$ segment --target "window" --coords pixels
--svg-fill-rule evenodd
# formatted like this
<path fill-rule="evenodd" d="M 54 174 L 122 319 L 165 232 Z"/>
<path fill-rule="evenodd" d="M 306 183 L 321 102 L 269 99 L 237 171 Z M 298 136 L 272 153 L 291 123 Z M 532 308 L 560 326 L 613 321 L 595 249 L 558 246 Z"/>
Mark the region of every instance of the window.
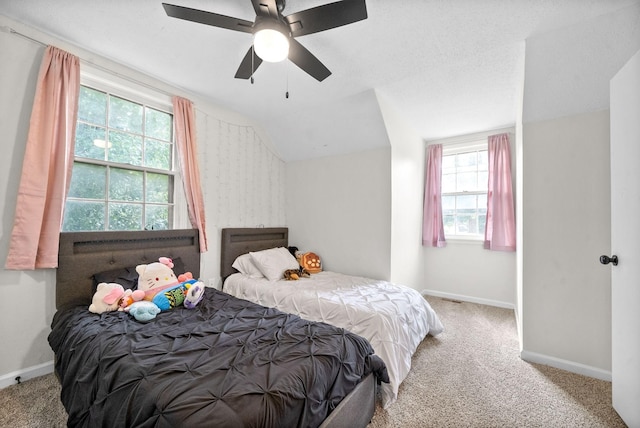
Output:
<path fill-rule="evenodd" d="M 62 231 L 173 229 L 174 205 L 174 183 L 176 179 L 174 168 L 173 117 L 170 112 L 102 90 L 83 85 L 80 90 L 73 171 L 65 208 Z"/>
<path fill-rule="evenodd" d="M 475 143 L 443 147 L 442 170 L 442 205 L 445 236 L 450 238 L 483 239 L 486 221 L 488 176 L 488 154 L 486 142 L 477 142 Z"/>

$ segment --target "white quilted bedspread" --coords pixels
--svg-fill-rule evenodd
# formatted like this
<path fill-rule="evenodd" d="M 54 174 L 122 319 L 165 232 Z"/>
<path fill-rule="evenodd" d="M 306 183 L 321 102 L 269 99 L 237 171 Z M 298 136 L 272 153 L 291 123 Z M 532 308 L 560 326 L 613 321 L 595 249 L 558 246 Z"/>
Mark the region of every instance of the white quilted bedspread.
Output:
<path fill-rule="evenodd" d="M 411 288 L 383 281 L 351 276 L 325 271 L 297 281 L 269 281 L 265 278 L 256 279 L 240 274 L 231 275 L 224 283 L 223 291 L 237 297 L 293 314 L 312 321 L 320 321 L 344 328 L 369 340 L 377 355 L 385 361 L 391 384 L 382 384 L 382 403 L 385 408 L 396 400 L 399 386 L 411 369 L 411 358 L 417 347 L 427 334 L 436 335 L 443 331 L 442 323 L 435 312 L 421 294 Z"/>

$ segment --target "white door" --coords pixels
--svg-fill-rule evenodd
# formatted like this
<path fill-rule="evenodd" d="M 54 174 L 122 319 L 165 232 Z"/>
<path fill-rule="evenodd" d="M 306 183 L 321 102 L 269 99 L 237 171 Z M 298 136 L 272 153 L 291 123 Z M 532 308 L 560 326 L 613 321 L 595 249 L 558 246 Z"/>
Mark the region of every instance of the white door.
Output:
<path fill-rule="evenodd" d="M 640 52 L 638 52 L 620 71 L 611 81 L 610 89 L 611 137 L 611 204 L 612 254 L 618 256 L 619 264 L 611 267 L 612 271 L 612 376 L 613 406 L 628 426 L 632 428 L 640 428 Z"/>

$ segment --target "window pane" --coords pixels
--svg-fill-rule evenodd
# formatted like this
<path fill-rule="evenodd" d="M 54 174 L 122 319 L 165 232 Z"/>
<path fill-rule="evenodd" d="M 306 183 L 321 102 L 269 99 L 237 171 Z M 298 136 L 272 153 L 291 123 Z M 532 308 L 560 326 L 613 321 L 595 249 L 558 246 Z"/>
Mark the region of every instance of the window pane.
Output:
<path fill-rule="evenodd" d="M 482 194 L 477 196 L 478 203 L 478 207 L 479 211 L 486 213 L 487 205 L 487 194 Z"/>
<path fill-rule="evenodd" d="M 84 231 L 105 230 L 105 202 L 93 202 L 75 201 L 71 200 L 66 202 L 65 209 L 65 213 L 63 223 L 63 231 Z"/>
<path fill-rule="evenodd" d="M 471 152 L 467 153 L 462 153 L 457 155 L 456 160 L 456 165 L 458 169 L 469 170 L 476 170 L 477 164 L 477 152 Z"/>
<path fill-rule="evenodd" d="M 441 187 L 441 192 L 446 193 L 451 193 L 456 191 L 456 174 L 443 174 L 442 176 Z"/>
<path fill-rule="evenodd" d="M 466 191 L 474 191 L 478 189 L 477 172 L 466 172 L 457 174 L 457 186 L 456 190 L 459 192 Z"/>
<path fill-rule="evenodd" d="M 172 141 L 172 117 L 170 114 L 153 109 L 147 107 L 146 111 L 145 132 L 146 136 L 166 141 Z"/>
<path fill-rule="evenodd" d="M 170 188 L 170 179 L 168 175 L 163 174 L 147 173 L 146 194 L 146 202 L 167 203 L 169 202 Z"/>
<path fill-rule="evenodd" d="M 142 165 L 142 137 L 127 133 L 114 131 L 109 131 L 109 141 L 111 146 L 108 150 L 108 160 L 112 162 L 124 163 L 138 166 Z"/>
<path fill-rule="evenodd" d="M 474 213 L 464 212 L 457 215 L 456 234 L 477 234 L 477 217 Z"/>
<path fill-rule="evenodd" d="M 485 230 L 486 226 L 486 213 L 478 216 L 478 233 L 482 235 L 484 235 Z"/>
<path fill-rule="evenodd" d="M 481 171 L 487 171 L 488 169 L 488 151 L 484 150 L 485 151 L 479 151 L 478 154 L 478 169 Z"/>
<path fill-rule="evenodd" d="M 123 169 L 119 168 L 110 168 L 109 195 L 109 200 L 130 201 L 143 201 L 143 172 Z"/>
<path fill-rule="evenodd" d="M 455 161 L 456 155 L 447 155 L 442 157 L 442 168 L 444 174 L 444 172 L 448 173 L 455 172 Z"/>
<path fill-rule="evenodd" d="M 461 196 L 456 196 L 456 206 L 457 210 L 472 209 L 475 213 L 476 207 L 477 195 L 465 195 Z"/>
<path fill-rule="evenodd" d="M 455 209 L 455 196 L 442 196 L 441 200 L 443 213 L 451 211 L 452 213 Z"/>
<path fill-rule="evenodd" d="M 99 125 L 106 125 L 107 98 L 107 94 L 81 85 L 78 102 L 78 120 L 79 120 Z"/>
<path fill-rule="evenodd" d="M 105 160 L 106 133 L 106 129 L 101 127 L 93 126 L 82 123 L 78 123 L 76 131 L 75 156 L 93 159 Z"/>
<path fill-rule="evenodd" d="M 155 140 L 147 139 L 145 143 L 145 166 L 158 169 L 171 170 L 172 160 L 171 153 L 172 155 L 172 144 Z"/>
<path fill-rule="evenodd" d="M 451 234 L 455 234 L 455 217 L 452 215 L 443 215 L 443 220 L 445 236 L 448 234 L 451 235 Z"/>
<path fill-rule="evenodd" d="M 142 204 L 113 203 L 109 203 L 109 230 L 142 230 Z"/>
<path fill-rule="evenodd" d="M 481 190 L 486 191 L 488 188 L 488 172 L 479 172 L 478 175 L 478 190 Z"/>
<path fill-rule="evenodd" d="M 146 209 L 145 228 L 155 230 L 164 230 L 169 228 L 169 207 L 165 205 L 147 205 Z"/>
<path fill-rule="evenodd" d="M 121 130 L 141 134 L 142 130 L 143 106 L 115 96 L 110 96 L 109 123 L 109 127 Z"/>
<path fill-rule="evenodd" d="M 173 115 L 99 90 L 81 86 L 80 90 L 78 120 L 76 124 L 75 159 L 62 230 L 116 230 L 167 229 L 172 227 L 174 187 L 173 164 Z M 149 171 L 166 171 L 166 173 L 158 173 Z"/>
<path fill-rule="evenodd" d="M 75 162 L 73 166 L 72 175 L 68 196 L 72 198 L 99 199 L 105 199 L 106 185 L 106 167 L 103 166 L 87 164 L 79 162 Z"/>

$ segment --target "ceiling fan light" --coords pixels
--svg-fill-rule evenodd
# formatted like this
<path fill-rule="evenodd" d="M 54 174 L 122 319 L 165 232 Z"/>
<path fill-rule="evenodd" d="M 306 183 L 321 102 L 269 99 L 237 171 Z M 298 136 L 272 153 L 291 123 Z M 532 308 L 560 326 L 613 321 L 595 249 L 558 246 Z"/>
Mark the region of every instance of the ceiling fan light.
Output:
<path fill-rule="evenodd" d="M 254 36 L 254 46 L 255 52 L 263 61 L 272 62 L 278 62 L 282 61 L 288 57 L 289 45 L 288 37 L 276 30 L 267 28 L 256 32 Z"/>

